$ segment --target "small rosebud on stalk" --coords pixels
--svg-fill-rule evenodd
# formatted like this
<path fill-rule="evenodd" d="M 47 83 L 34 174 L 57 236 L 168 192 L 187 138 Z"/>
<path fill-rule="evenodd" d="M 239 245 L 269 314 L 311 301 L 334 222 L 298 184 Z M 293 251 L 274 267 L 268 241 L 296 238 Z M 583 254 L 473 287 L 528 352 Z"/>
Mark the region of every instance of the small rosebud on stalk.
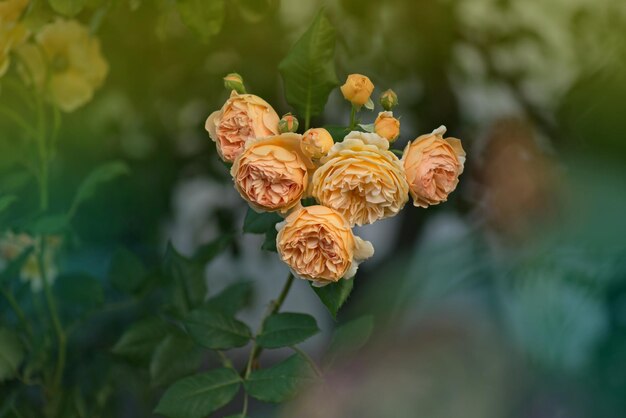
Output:
<path fill-rule="evenodd" d="M 225 88 L 229 90 L 234 90 L 240 94 L 245 94 L 246 92 L 242 76 L 237 73 L 231 73 L 226 75 L 223 79 Z"/>
<path fill-rule="evenodd" d="M 381 95 L 379 100 L 382 107 L 387 111 L 391 111 L 394 107 L 398 105 L 398 98 L 396 94 L 393 90 L 389 89 L 384 92 Z"/>
<path fill-rule="evenodd" d="M 298 122 L 297 118 L 290 113 L 286 113 L 280 120 L 278 126 L 279 132 L 282 133 L 292 132 L 292 133 L 296 132 L 299 126 L 299 122 Z"/>
<path fill-rule="evenodd" d="M 382 137 L 386 139 L 391 143 L 395 142 L 398 137 L 400 133 L 400 122 L 397 118 L 393 117 L 393 113 L 390 111 L 386 111 L 384 112 L 380 112 L 374 123 L 374 132 Z"/>
<path fill-rule="evenodd" d="M 340 87 L 342 93 L 345 99 L 352 103 L 355 107 L 359 108 L 362 106 L 367 105 L 370 101 L 370 97 L 374 89 L 374 85 L 368 77 L 360 74 L 350 74 L 347 79 L 344 85 Z"/>

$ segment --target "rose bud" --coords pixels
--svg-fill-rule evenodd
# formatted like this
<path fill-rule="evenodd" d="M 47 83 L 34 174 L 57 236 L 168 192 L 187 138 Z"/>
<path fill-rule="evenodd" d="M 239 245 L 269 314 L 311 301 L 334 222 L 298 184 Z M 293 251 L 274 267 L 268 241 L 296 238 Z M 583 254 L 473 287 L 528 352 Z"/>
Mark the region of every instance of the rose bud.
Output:
<path fill-rule="evenodd" d="M 465 152 L 462 147 L 460 139 L 454 138 L 442 138 L 446 131 L 446 127 L 442 126 L 429 134 L 420 136 L 405 147 L 402 160 L 409 185 L 410 193 L 414 201 L 414 205 L 425 208 L 446 201 L 448 196 L 457 187 L 459 175 L 463 172 L 465 159 Z"/>
<path fill-rule="evenodd" d="M 277 225 L 278 233 L 276 241 L 279 254 L 281 258 L 297 276 L 303 279 L 312 281 L 315 286 L 323 286 L 344 279 L 351 279 L 356 273 L 359 263 L 373 255 L 374 249 L 371 243 L 353 235 L 350 224 L 339 212 L 325 206 L 315 205 L 296 209 L 288 216 L 285 221 Z"/>
<path fill-rule="evenodd" d="M 398 105 L 398 98 L 396 94 L 393 90 L 389 89 L 384 92 L 381 95 L 379 100 L 382 107 L 387 111 L 391 111 L 394 107 Z"/>
<path fill-rule="evenodd" d="M 224 86 L 229 90 L 234 90 L 240 94 L 245 94 L 246 90 L 244 85 L 242 76 L 237 73 L 230 73 L 223 78 L 224 82 Z"/>
<path fill-rule="evenodd" d="M 299 122 L 298 122 L 297 118 L 290 113 L 286 113 L 279 121 L 278 128 L 280 133 L 296 132 L 299 126 Z"/>
<path fill-rule="evenodd" d="M 303 152 L 313 159 L 319 159 L 326 155 L 333 145 L 334 143 L 333 138 L 327 130 L 323 128 L 313 128 L 306 131 L 303 135 L 301 144 Z"/>
<path fill-rule="evenodd" d="M 370 99 L 370 97 L 374 89 L 374 86 L 370 79 L 366 76 L 358 74 L 350 74 L 346 80 L 345 84 L 340 87 L 342 93 L 345 99 L 351 102 L 355 106 L 359 107 L 365 105 Z"/>
<path fill-rule="evenodd" d="M 393 117 L 392 111 L 386 111 L 384 112 L 380 112 L 374 123 L 374 129 L 375 133 L 386 139 L 392 144 L 398 137 L 400 133 L 400 121 Z"/>
<path fill-rule="evenodd" d="M 205 128 L 208 132 L 210 137 L 216 144 L 219 155 L 225 162 L 232 162 L 243 150 L 246 143 L 252 139 L 274 135 L 278 134 L 278 127 L 279 117 L 272 107 L 260 97 L 250 94 L 239 94 L 233 90 L 231 96 L 220 110 L 212 113 L 208 118 L 205 124 Z"/>

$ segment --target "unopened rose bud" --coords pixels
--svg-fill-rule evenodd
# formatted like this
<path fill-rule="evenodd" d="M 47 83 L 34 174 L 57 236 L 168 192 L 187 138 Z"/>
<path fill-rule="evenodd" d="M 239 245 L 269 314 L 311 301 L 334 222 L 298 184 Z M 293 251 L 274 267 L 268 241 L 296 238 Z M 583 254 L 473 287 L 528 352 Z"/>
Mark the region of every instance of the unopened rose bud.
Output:
<path fill-rule="evenodd" d="M 341 91 L 345 99 L 349 101 L 355 106 L 364 106 L 370 99 L 370 97 L 374 89 L 374 85 L 368 77 L 360 74 L 350 74 L 347 79 L 344 85 L 341 86 Z"/>
<path fill-rule="evenodd" d="M 313 159 L 319 159 L 326 155 L 333 145 L 334 143 L 332 136 L 325 128 L 313 128 L 306 131 L 303 135 L 301 145 L 303 152 Z"/>
<path fill-rule="evenodd" d="M 380 136 L 386 139 L 392 144 L 398 137 L 400 132 L 400 121 L 393 116 L 392 112 L 387 111 L 385 112 L 380 112 L 374 123 L 374 132 Z"/>
<path fill-rule="evenodd" d="M 397 104 L 398 106 L 398 98 L 396 94 L 393 90 L 389 89 L 387 90 L 381 94 L 380 99 L 380 103 L 383 108 L 387 111 L 391 111 Z"/>
<path fill-rule="evenodd" d="M 280 120 L 278 126 L 280 133 L 292 132 L 296 132 L 299 126 L 299 122 L 298 122 L 297 118 L 290 113 L 286 113 Z"/>
<path fill-rule="evenodd" d="M 246 90 L 244 85 L 243 78 L 237 73 L 230 73 L 223 78 L 224 82 L 224 86 L 229 90 L 234 90 L 240 94 L 245 94 Z"/>

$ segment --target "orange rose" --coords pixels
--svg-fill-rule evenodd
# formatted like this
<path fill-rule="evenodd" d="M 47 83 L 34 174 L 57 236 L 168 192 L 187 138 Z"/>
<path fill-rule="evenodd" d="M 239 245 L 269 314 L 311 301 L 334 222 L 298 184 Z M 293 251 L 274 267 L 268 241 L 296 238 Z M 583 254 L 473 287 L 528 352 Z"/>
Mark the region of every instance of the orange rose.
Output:
<path fill-rule="evenodd" d="M 224 161 L 233 162 L 237 156 L 243 152 L 245 145 L 249 140 L 278 134 L 278 127 L 279 117 L 272 107 L 260 97 L 250 94 L 239 94 L 233 91 L 221 110 L 212 113 L 206 121 L 205 127 L 211 138 L 216 144 L 219 155 Z"/>
<path fill-rule="evenodd" d="M 330 208 L 318 205 L 316 206 L 302 207 L 290 214 L 285 221 L 278 225 L 277 246 L 280 257 L 291 269 L 300 278 L 313 281 L 315 286 L 322 286 L 338 281 L 342 278 L 347 279 L 351 278 L 355 275 L 360 262 L 372 256 L 374 252 L 372 244 L 353 235 L 350 225 L 340 213 Z"/>
<path fill-rule="evenodd" d="M 374 85 L 368 77 L 358 74 L 350 74 L 347 79 L 344 85 L 340 87 L 342 93 L 345 99 L 349 101 L 356 106 L 364 106 L 370 99 L 370 97 L 374 89 Z"/>
<path fill-rule="evenodd" d="M 319 203 L 337 210 L 353 225 L 370 224 L 377 220 L 393 216 L 399 212 L 408 200 L 408 186 L 400 160 L 389 149 L 389 142 L 376 134 L 353 131 L 349 133 L 342 142 L 336 143 L 322 160 L 322 166 L 316 170 L 312 182 L 312 194 Z"/>
<path fill-rule="evenodd" d="M 301 135 L 290 133 L 253 140 L 246 143 L 246 148 L 236 160 L 231 168 L 231 172 L 236 188 L 244 199 L 248 201 L 252 208 L 258 211 L 276 211 L 284 213 L 299 203 L 308 186 L 309 172 L 314 166 L 310 159 L 302 152 L 300 147 Z"/>
<path fill-rule="evenodd" d="M 409 185 L 411 195 L 414 201 L 414 205 L 425 208 L 446 201 L 448 196 L 457 187 L 459 175 L 463 172 L 466 152 L 462 149 L 461 140 L 454 138 L 442 138 L 446 131 L 445 126 L 441 126 L 431 134 L 423 135 L 408 144 L 404 151 L 402 160 Z"/>
<path fill-rule="evenodd" d="M 302 148 L 304 152 L 312 158 L 319 159 L 326 155 L 333 145 L 334 143 L 332 136 L 325 128 L 313 128 L 308 130 L 303 134 L 302 141 Z"/>
<path fill-rule="evenodd" d="M 400 133 L 400 121 L 393 117 L 393 113 L 390 111 L 386 111 L 384 112 L 380 112 L 374 123 L 374 129 L 375 133 L 386 139 L 392 144 L 398 137 Z"/>

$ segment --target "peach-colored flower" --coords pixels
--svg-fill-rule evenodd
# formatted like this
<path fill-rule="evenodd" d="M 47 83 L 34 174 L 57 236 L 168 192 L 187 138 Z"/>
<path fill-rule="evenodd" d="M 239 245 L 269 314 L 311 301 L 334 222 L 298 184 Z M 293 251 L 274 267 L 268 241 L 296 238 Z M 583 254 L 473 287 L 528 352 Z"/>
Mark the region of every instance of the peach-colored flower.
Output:
<path fill-rule="evenodd" d="M 219 155 L 224 161 L 233 162 L 237 156 L 243 152 L 246 142 L 254 139 L 278 134 L 278 123 L 280 118 L 271 106 L 265 101 L 259 97 L 251 94 L 239 94 L 233 90 L 231 95 L 221 109 L 212 113 L 206 121 L 205 127 L 211 138 L 216 144 Z"/>
<path fill-rule="evenodd" d="M 26 65 L 26 79 L 41 89 L 45 89 L 51 101 L 57 105 L 65 112 L 71 112 L 82 106 L 91 100 L 95 92 L 103 83 L 108 73 L 108 65 L 101 52 L 99 40 L 91 35 L 88 28 L 74 20 L 66 20 L 60 18 L 44 26 L 35 38 L 38 45 L 28 44 L 21 47 L 18 52 L 22 60 Z"/>
<path fill-rule="evenodd" d="M 283 214 L 298 204 L 307 190 L 309 179 L 309 171 L 314 168 L 312 161 L 302 151 L 300 145 L 301 135 L 289 133 L 248 141 L 244 150 L 235 161 L 232 167 L 231 172 L 236 188 L 244 199 L 248 201 L 252 208 L 258 211 L 277 211 Z"/>
<path fill-rule="evenodd" d="M 386 111 L 384 112 L 380 112 L 376 119 L 374 123 L 374 129 L 375 133 L 386 139 L 392 144 L 398 137 L 400 133 L 400 121 L 393 117 L 393 113 L 390 111 Z"/>
<path fill-rule="evenodd" d="M 463 172 L 465 159 L 465 152 L 462 147 L 460 139 L 454 138 L 442 138 L 447 131 L 444 125 L 429 134 L 420 136 L 405 147 L 402 160 L 409 185 L 411 195 L 414 201 L 414 205 L 425 208 L 446 201 L 448 196 L 457 187 L 459 175 Z"/>
<path fill-rule="evenodd" d="M 11 52 L 19 45 L 26 41 L 29 33 L 25 26 L 18 21 L 28 4 L 29 0 L 4 0 L 0 2 L 0 77 L 4 75 L 9 68 Z"/>
<path fill-rule="evenodd" d="M 285 221 L 278 225 L 277 246 L 280 257 L 291 269 L 300 278 L 313 281 L 316 286 L 322 286 L 338 281 L 342 278 L 347 279 L 351 278 L 355 275 L 360 262 L 372 256 L 374 252 L 372 244 L 353 235 L 350 225 L 340 213 L 328 207 L 317 205 L 306 207 L 301 207 L 290 214 Z"/>
<path fill-rule="evenodd" d="M 326 155 L 333 145 L 334 143 L 332 136 L 325 128 L 311 128 L 304 133 L 302 139 L 302 150 L 313 159 L 319 159 Z"/>
<path fill-rule="evenodd" d="M 345 99 L 349 101 L 356 106 L 364 106 L 370 99 L 370 97 L 374 89 L 374 85 L 368 77 L 360 74 L 350 74 L 347 79 L 344 85 L 340 87 L 342 93 Z"/>
<path fill-rule="evenodd" d="M 312 194 L 319 203 L 337 210 L 353 225 L 370 224 L 377 220 L 393 216 L 399 212 L 408 200 L 408 186 L 400 160 L 388 150 L 390 142 L 376 134 L 352 131 L 348 134 L 342 142 L 336 143 L 321 161 L 323 165 L 315 172 L 312 182 Z"/>

